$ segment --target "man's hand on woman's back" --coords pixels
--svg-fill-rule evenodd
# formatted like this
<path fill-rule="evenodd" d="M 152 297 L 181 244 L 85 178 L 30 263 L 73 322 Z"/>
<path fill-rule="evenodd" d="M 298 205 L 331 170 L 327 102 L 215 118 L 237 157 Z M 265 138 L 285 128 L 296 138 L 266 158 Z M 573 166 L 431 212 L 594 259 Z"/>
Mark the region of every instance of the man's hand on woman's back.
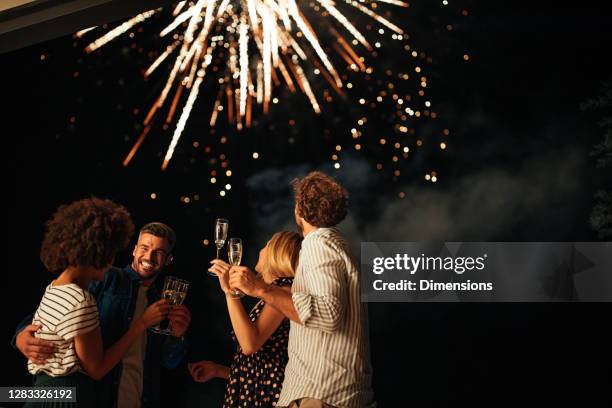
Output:
<path fill-rule="evenodd" d="M 34 364 L 41 365 L 45 364 L 48 359 L 52 357 L 55 351 L 55 346 L 53 342 L 43 340 L 35 337 L 34 334 L 42 327 L 38 325 L 28 325 L 17 335 L 15 343 L 16 347 L 23 355 L 34 363 Z"/>

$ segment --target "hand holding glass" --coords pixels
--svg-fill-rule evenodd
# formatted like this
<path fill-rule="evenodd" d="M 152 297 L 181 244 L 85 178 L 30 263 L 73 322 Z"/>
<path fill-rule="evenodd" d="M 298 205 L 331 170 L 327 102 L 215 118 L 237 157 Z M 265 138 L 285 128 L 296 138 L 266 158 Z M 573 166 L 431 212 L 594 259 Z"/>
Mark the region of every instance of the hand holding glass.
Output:
<path fill-rule="evenodd" d="M 162 293 L 162 298 L 167 300 L 170 305 L 181 305 L 185 299 L 189 286 L 189 282 L 172 276 L 166 276 Z M 171 333 L 170 323 L 168 319 L 166 318 L 156 325 L 151 327 L 150 330 L 156 333 L 168 335 Z"/>
<path fill-rule="evenodd" d="M 230 238 L 228 245 L 228 257 L 230 264 L 236 266 L 240 265 L 243 251 L 242 239 L 238 238 Z M 230 296 L 233 298 L 240 298 L 244 296 L 243 292 L 237 289 L 230 289 Z"/>
<path fill-rule="evenodd" d="M 226 219 L 220 218 L 216 220 L 214 235 L 215 243 L 217 251 L 216 254 L 216 259 L 220 259 L 220 251 L 223 247 L 227 238 L 229 225 L 229 221 Z M 217 276 L 213 273 L 208 271 L 208 274 L 212 276 Z"/>

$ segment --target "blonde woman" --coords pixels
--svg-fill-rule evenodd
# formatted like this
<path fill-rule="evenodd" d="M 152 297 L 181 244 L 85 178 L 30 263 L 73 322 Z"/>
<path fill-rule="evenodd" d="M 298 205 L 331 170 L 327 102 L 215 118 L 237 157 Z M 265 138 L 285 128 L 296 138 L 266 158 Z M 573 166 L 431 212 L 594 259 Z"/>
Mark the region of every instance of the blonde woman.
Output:
<path fill-rule="evenodd" d="M 219 276 L 221 289 L 226 293 L 227 306 L 234 332 L 232 338 L 239 344 L 230 368 L 210 361 L 202 361 L 190 364 L 189 369 L 194 381 L 205 382 L 215 377 L 228 379 L 224 403 L 225 408 L 242 406 L 255 407 L 272 407 L 276 405 L 284 377 L 284 369 L 288 360 L 287 349 L 289 330 L 289 322 L 282 313 L 260 300 L 247 315 L 240 299 L 233 298 L 229 293 L 229 273 L 230 265 L 220 259 L 214 259 L 209 270 Z M 289 292 L 297 266 L 302 238 L 295 232 L 283 231 L 274 234 L 265 247 L 261 249 L 255 269 L 266 283 L 276 285 Z"/>

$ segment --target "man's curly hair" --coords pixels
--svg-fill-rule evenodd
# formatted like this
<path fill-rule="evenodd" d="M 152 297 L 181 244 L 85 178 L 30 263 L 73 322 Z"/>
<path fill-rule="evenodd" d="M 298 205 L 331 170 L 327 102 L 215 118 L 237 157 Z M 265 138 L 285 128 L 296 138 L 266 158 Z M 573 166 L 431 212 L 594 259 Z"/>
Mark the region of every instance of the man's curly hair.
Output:
<path fill-rule="evenodd" d="M 46 224 L 46 230 L 40 252 L 40 259 L 49 271 L 55 273 L 61 272 L 70 266 L 91 266 L 97 268 L 101 268 L 110 264 L 118 251 L 126 247 L 134 231 L 134 226 L 130 214 L 124 207 L 109 200 L 94 197 L 77 201 L 67 205 L 60 206 L 56 212 Z"/>
<path fill-rule="evenodd" d="M 292 184 L 294 189 L 298 215 L 310 224 L 316 227 L 329 227 L 334 226 L 341 222 L 347 215 L 348 201 L 348 193 L 339 183 L 329 176 L 319 171 L 315 171 L 310 173 L 303 178 L 293 180 Z"/>

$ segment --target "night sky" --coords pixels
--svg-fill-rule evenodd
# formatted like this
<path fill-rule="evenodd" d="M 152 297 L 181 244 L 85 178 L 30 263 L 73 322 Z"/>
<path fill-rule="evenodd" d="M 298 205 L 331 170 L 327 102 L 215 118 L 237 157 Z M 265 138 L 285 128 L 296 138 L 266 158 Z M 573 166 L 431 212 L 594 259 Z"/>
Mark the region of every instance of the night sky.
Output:
<path fill-rule="evenodd" d="M 218 285 L 203 273 L 215 247 L 202 243 L 211 237 L 214 219 L 222 216 L 230 220 L 230 235 L 245 239 L 245 264 L 253 265 L 258 251 L 274 231 L 293 228 L 290 179 L 320 168 L 344 182 L 351 196 L 351 213 L 341 225 L 357 252 L 361 241 L 597 241 L 588 221 L 596 190 L 611 185 L 610 175 L 597 168 L 589 152 L 602 137 L 597 114 L 582 111 L 579 105 L 601 93 L 605 81 L 612 80 L 612 13 L 599 2 L 492 2 L 450 1 L 449 5 L 419 0 L 392 17 L 410 36 L 409 44 L 433 59 L 416 62 L 397 43 L 381 37 L 382 47 L 372 62 L 378 76 L 368 81 L 344 69 L 355 90 L 322 105 L 323 113 L 315 116 L 303 95 L 290 95 L 281 89 L 268 117 L 260 115 L 252 128 L 238 132 L 221 119 L 214 130 L 207 125 L 216 89 L 203 87 L 202 103 L 194 111 L 168 171 L 159 170 L 173 130 L 158 122 L 128 167 L 120 165 L 138 135 L 143 118 L 160 89 L 161 75 L 144 83 L 141 74 L 156 43 L 149 36 L 155 29 L 136 34 L 137 47 L 126 37 L 88 56 L 82 51 L 87 42 L 68 36 L 1 55 L 4 176 L 6 285 L 13 292 L 3 334 L 7 342 L 19 320 L 35 308 L 49 279 L 37 257 L 45 221 L 60 204 L 91 195 L 112 198 L 128 207 L 137 225 L 158 219 L 176 228 L 178 241 L 172 272 L 193 282 L 187 302 L 193 313 L 191 359 L 212 359 L 227 363 L 234 350 L 229 338 L 229 321 Z M 603 397 L 603 385 L 609 386 L 612 336 L 604 328 L 609 324 L 610 304 L 404 304 L 370 304 L 371 343 L 375 390 L 380 407 L 417 405 L 448 406 L 452 403 L 523 402 L 528 391 L 548 406 L 571 398 L 586 407 L 586 399 Z M 389 121 L 393 105 L 385 102 L 372 109 L 357 102 L 360 97 L 368 98 L 388 82 L 387 68 L 398 72 L 421 63 L 428 77 L 427 94 L 438 117 L 407 122 L 416 133 L 402 136 Z M 29 382 L 23 359 L 9 348 L 4 362 L 14 376 L 2 384 L 25 385 Z M 361 151 L 354 150 L 351 129 L 362 116 L 367 116 Z M 166 383 L 190 388 L 185 371 L 167 372 Z M 395 139 L 410 147 L 408 158 L 393 162 Z M 607 377 L 594 374 L 596 368 L 608 362 Z M 409 80 L 401 86 L 409 94 L 419 85 Z M 226 183 L 232 184 L 224 198 L 218 194 Z M 227 159 L 231 177 L 219 166 Z M 314 90 L 323 95 L 325 83 L 318 83 Z M 118 260 L 119 265 L 129 260 L 128 250 Z M 212 170 L 217 170 L 217 184 L 210 183 Z M 424 177 L 436 173 L 436 183 Z"/>

